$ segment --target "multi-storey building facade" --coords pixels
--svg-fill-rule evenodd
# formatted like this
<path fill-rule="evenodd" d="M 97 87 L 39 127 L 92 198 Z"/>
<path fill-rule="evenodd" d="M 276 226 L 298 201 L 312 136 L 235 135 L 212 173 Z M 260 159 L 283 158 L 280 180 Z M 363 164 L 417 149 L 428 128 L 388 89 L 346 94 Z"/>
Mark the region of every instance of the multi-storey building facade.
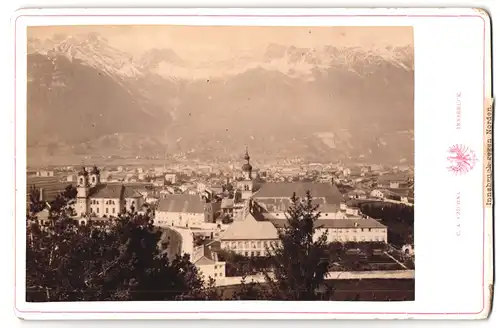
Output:
<path fill-rule="evenodd" d="M 84 167 L 77 173 L 77 198 L 75 206 L 75 211 L 78 217 L 88 216 L 107 217 L 115 217 L 122 212 L 133 210 L 140 210 L 143 203 L 143 196 L 133 188 L 120 184 L 103 184 L 100 180 L 100 172 L 95 166 L 88 172 Z"/>

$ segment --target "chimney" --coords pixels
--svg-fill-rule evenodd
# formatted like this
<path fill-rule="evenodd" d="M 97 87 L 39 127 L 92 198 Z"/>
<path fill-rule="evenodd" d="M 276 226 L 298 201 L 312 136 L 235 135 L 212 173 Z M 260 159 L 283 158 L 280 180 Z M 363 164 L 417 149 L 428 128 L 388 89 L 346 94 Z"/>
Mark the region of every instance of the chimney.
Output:
<path fill-rule="evenodd" d="M 43 201 L 44 199 L 44 190 L 43 188 L 39 188 L 39 201 Z"/>

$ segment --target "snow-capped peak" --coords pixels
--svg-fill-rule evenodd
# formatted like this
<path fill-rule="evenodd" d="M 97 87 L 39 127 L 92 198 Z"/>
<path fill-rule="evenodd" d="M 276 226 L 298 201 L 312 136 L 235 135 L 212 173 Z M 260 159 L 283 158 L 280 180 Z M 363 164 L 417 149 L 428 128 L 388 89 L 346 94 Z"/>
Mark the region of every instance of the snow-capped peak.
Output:
<path fill-rule="evenodd" d="M 78 60 L 85 64 L 99 69 L 111 75 L 126 77 L 133 77 L 140 76 L 142 73 L 139 67 L 134 64 L 132 56 L 129 55 L 109 45 L 107 39 L 95 33 L 89 33 L 89 34 L 64 37 L 59 36 L 52 39 L 41 41 L 37 39 L 31 39 L 28 47 L 39 53 L 44 54 L 50 57 L 59 56 L 63 56 L 72 61 Z"/>

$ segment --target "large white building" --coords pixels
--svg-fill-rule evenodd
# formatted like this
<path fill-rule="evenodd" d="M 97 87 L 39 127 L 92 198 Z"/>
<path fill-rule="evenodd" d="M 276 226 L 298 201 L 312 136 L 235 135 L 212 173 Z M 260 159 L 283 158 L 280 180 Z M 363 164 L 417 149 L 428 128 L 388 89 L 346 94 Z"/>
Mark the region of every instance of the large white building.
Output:
<path fill-rule="evenodd" d="M 221 248 L 245 256 L 265 256 L 267 251 L 272 245 L 278 241 L 278 232 L 275 226 L 270 221 L 264 220 L 260 220 L 255 217 L 259 215 L 250 209 L 250 201 L 249 204 L 241 214 L 242 218 L 241 220 L 235 220 L 226 230 L 222 235 L 220 239 L 221 244 Z"/>
<path fill-rule="evenodd" d="M 157 209 L 155 213 L 155 224 L 159 226 L 169 226 L 189 228 L 198 228 L 202 227 L 204 223 L 213 223 L 215 213 L 218 209 L 219 204 L 208 201 L 204 198 L 198 195 L 180 194 L 173 194 L 169 195 L 166 195 L 159 201 Z"/>
<path fill-rule="evenodd" d="M 340 219 L 317 220 L 315 223 L 316 227 L 318 228 L 315 233 L 315 238 L 318 238 L 326 232 L 327 236 L 327 242 L 339 242 L 343 243 L 352 242 L 378 242 L 387 243 L 387 227 L 379 222 L 371 218 L 366 218 L 362 219 Z M 280 229 L 285 227 L 286 223 L 286 220 L 272 220 L 273 224 Z"/>
<path fill-rule="evenodd" d="M 143 204 L 143 196 L 133 188 L 119 183 L 113 184 L 103 184 L 100 180 L 100 172 L 95 165 L 89 172 L 84 166 L 77 174 L 77 200 L 75 206 L 75 211 L 78 217 L 90 216 L 105 217 L 115 217 L 124 211 L 128 211 L 132 209 L 140 210 Z"/>

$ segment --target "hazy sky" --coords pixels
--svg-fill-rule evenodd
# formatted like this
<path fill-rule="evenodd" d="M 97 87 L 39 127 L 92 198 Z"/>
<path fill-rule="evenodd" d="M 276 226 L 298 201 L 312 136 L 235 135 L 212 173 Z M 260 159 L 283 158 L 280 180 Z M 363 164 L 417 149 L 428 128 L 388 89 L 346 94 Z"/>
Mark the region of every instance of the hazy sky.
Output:
<path fill-rule="evenodd" d="M 225 52 L 261 50 L 270 43 L 275 43 L 300 47 L 310 47 L 326 45 L 343 46 L 357 46 L 365 48 L 380 48 L 413 45 L 413 27 L 259 27 L 237 26 L 188 26 L 156 25 L 88 26 L 64 26 L 30 27 L 28 31 L 28 37 L 49 38 L 57 34 L 74 35 L 85 34 L 96 32 L 107 39 L 111 45 L 134 55 L 138 55 L 152 48 L 172 48 L 180 55 L 186 57 L 194 57 L 209 53 L 216 53 L 220 56 Z"/>

